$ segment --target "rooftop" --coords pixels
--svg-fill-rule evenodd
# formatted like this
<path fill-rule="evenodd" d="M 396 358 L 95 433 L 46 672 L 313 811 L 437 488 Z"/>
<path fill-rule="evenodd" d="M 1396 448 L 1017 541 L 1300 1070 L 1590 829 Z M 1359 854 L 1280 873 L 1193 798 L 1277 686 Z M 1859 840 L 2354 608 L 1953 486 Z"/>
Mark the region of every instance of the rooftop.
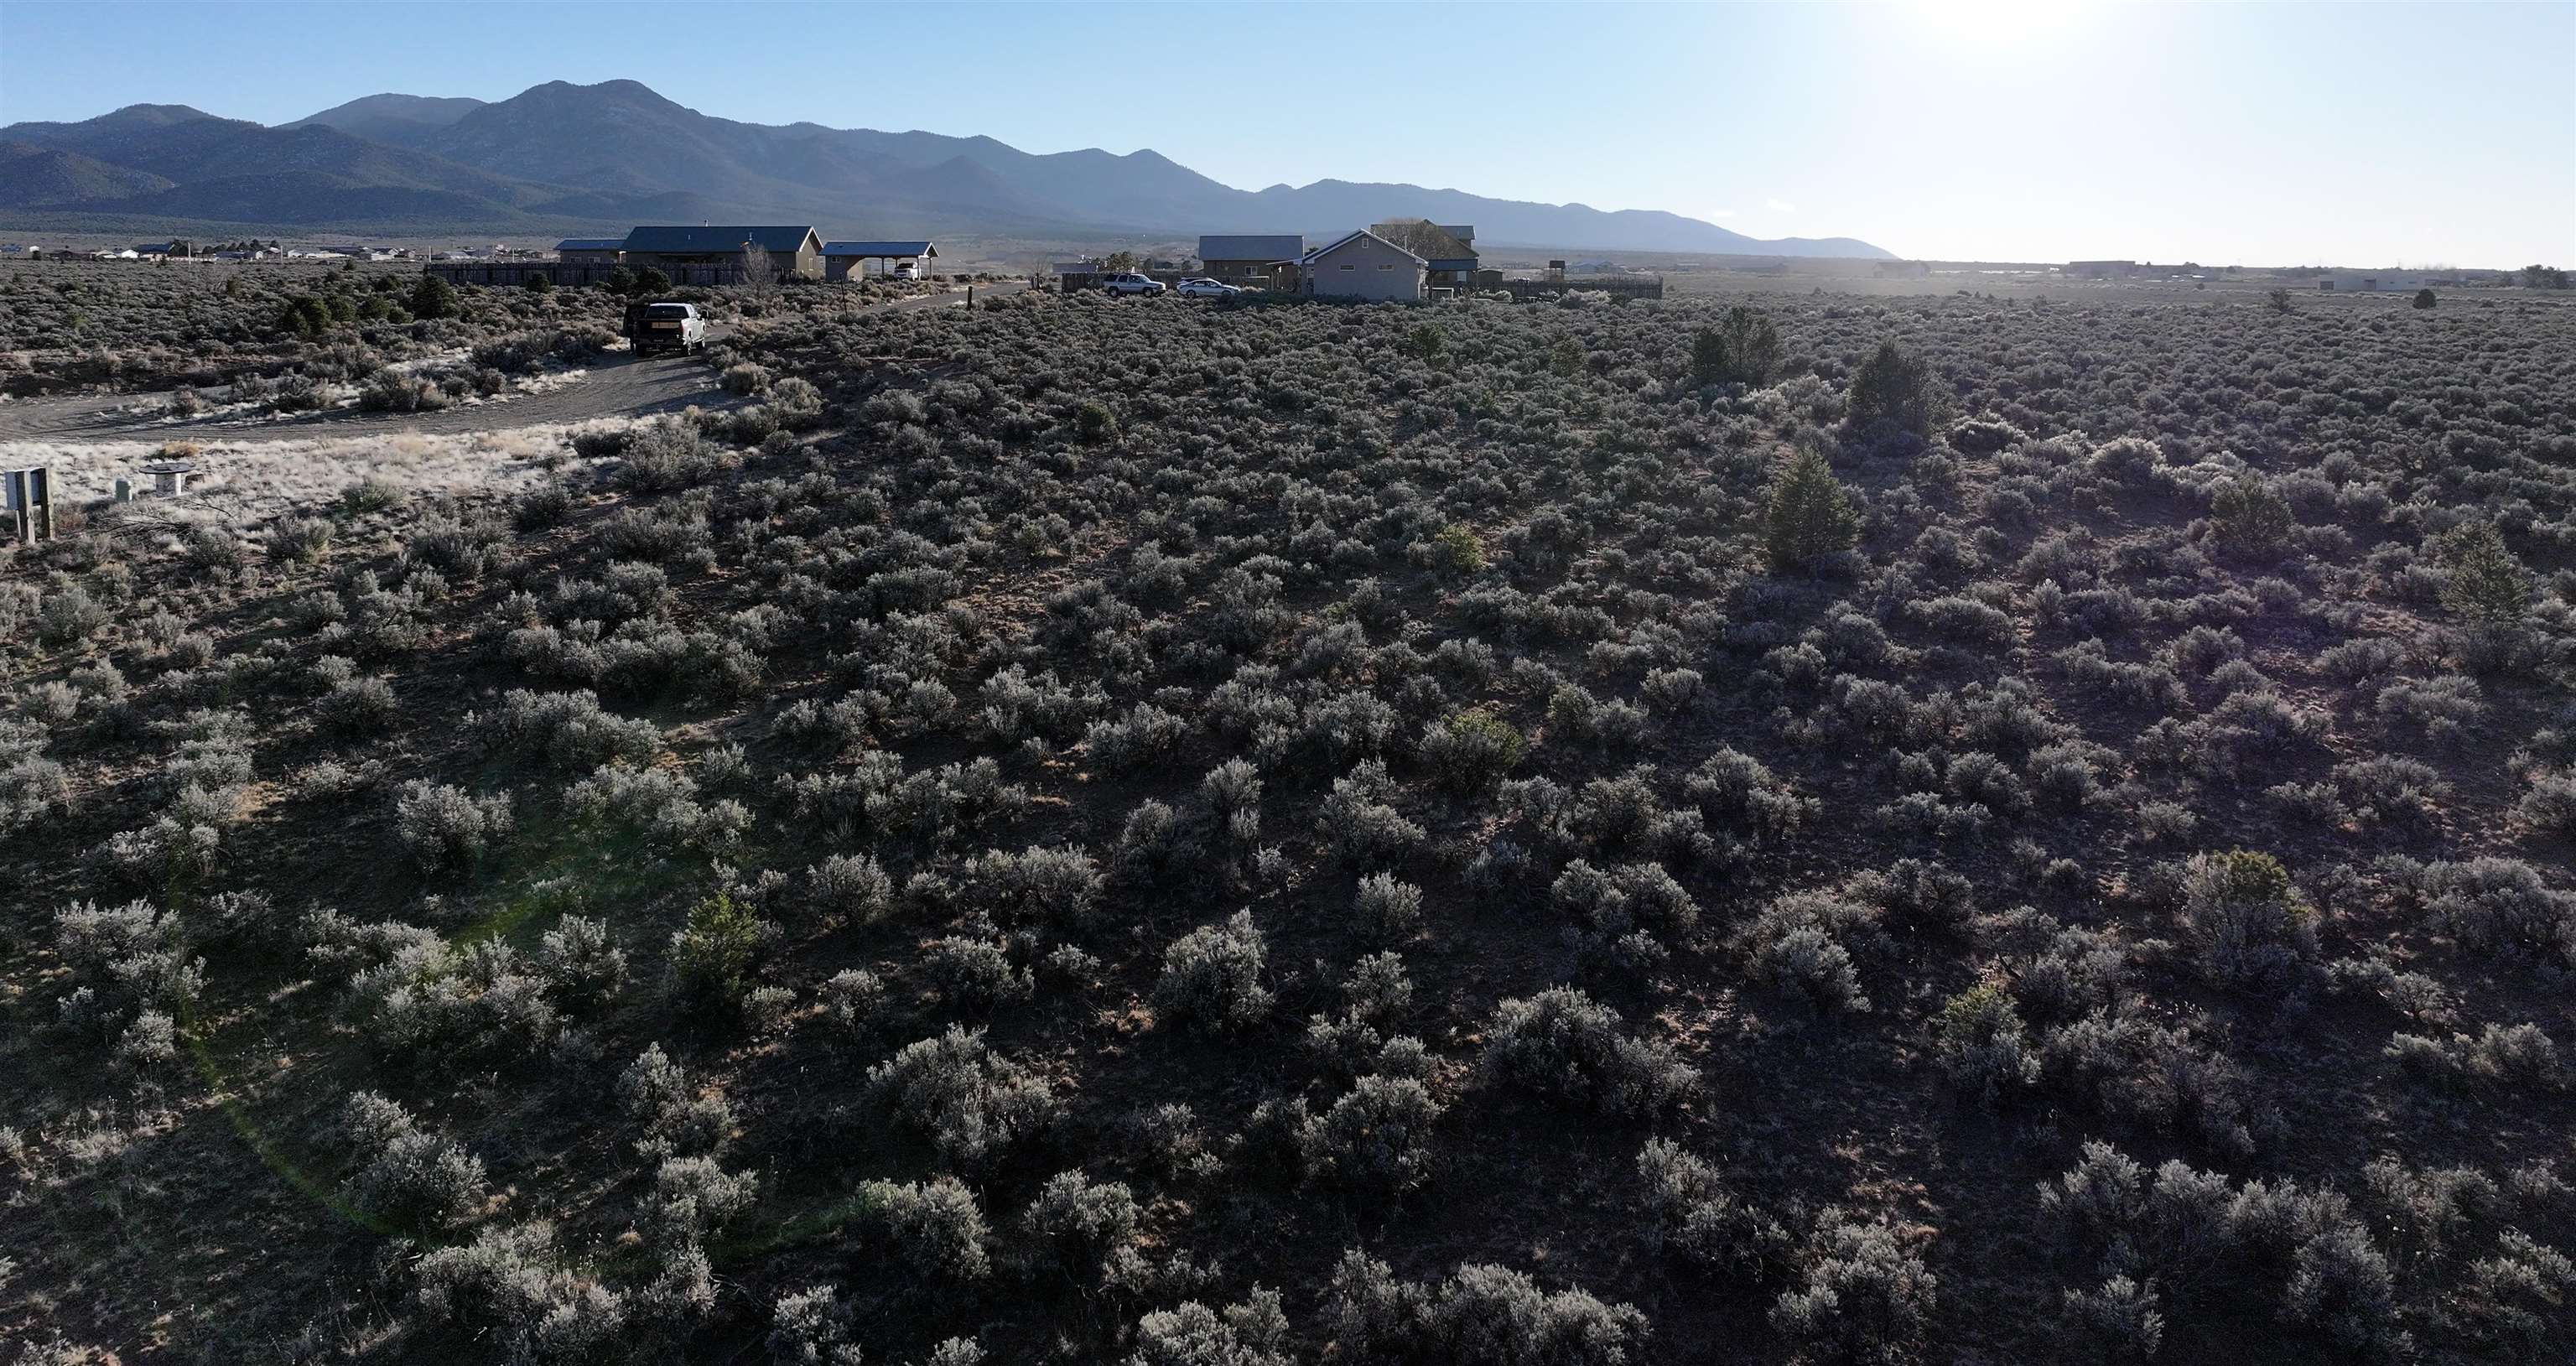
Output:
<path fill-rule="evenodd" d="M 1202 262 L 1214 260 L 1245 260 L 1274 261 L 1294 259 L 1303 254 L 1306 245 L 1303 236 L 1298 234 L 1271 234 L 1267 235 L 1204 235 L 1199 238 L 1198 256 Z"/>
<path fill-rule="evenodd" d="M 816 234 L 810 225 L 655 225 L 635 227 L 620 244 L 627 251 L 675 253 L 708 253 L 740 250 L 748 242 L 768 252 L 792 252 L 801 250 L 805 241 Z"/>
<path fill-rule="evenodd" d="M 1370 231 L 1381 239 L 1402 247 L 1431 262 L 1456 261 L 1473 263 L 1478 255 L 1469 240 L 1462 239 L 1457 230 L 1433 224 L 1426 220 L 1411 219 L 1385 222 L 1372 225 Z M 1472 239 L 1472 227 L 1465 229 L 1467 239 Z"/>
<path fill-rule="evenodd" d="M 1429 265 L 1428 259 L 1400 243 L 1391 241 L 1368 229 L 1353 231 L 1334 241 L 1307 254 L 1304 260 L 1313 261 L 1329 255 L 1362 238 L 1375 240 L 1413 258 L 1418 264 Z"/>
<path fill-rule="evenodd" d="M 822 253 L 828 257 L 936 257 L 934 244 L 927 240 L 904 241 L 837 241 L 824 243 Z"/>

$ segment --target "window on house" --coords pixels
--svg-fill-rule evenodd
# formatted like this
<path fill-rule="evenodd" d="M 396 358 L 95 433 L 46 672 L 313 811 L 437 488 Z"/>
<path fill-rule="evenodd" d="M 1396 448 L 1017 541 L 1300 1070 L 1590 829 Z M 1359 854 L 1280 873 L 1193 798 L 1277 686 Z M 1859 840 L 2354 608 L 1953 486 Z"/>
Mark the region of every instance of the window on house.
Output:
<path fill-rule="evenodd" d="M 1393 263 L 1382 263 L 1377 268 L 1382 272 L 1391 272 L 1395 268 Z"/>
<path fill-rule="evenodd" d="M 1356 271 L 1356 264 L 1343 264 L 1339 268 L 1344 271 Z"/>

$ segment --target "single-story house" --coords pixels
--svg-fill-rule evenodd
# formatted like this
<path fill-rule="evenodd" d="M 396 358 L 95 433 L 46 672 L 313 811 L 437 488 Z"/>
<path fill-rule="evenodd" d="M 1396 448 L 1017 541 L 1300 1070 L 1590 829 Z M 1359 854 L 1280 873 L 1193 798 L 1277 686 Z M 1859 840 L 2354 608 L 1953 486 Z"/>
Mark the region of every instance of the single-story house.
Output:
<path fill-rule="evenodd" d="M 1276 234 L 1268 235 L 1203 235 L 1199 238 L 1198 255 L 1204 275 L 1229 284 L 1259 286 L 1269 282 L 1278 264 L 1297 261 L 1305 254 L 1305 240 L 1301 234 Z"/>
<path fill-rule="evenodd" d="M 1300 263 L 1304 294 L 1385 301 L 1420 302 L 1425 296 L 1428 260 L 1363 228 L 1307 254 Z"/>
<path fill-rule="evenodd" d="M 2386 273 L 2338 272 L 2321 276 L 2318 289 L 2327 292 L 2412 292 L 2423 287 L 2422 277 L 2404 275 L 2391 271 Z"/>
<path fill-rule="evenodd" d="M 624 246 L 624 239 L 565 239 L 557 244 L 555 249 L 558 260 L 567 263 L 617 264 L 622 260 Z"/>
<path fill-rule="evenodd" d="M 1425 259 L 1431 287 L 1470 288 L 1480 261 L 1472 245 L 1474 230 L 1473 225 L 1437 225 L 1421 219 L 1405 219 L 1373 224 L 1369 231 Z"/>
<path fill-rule="evenodd" d="M 800 275 L 818 278 L 822 275 L 822 241 L 813 227 L 801 225 L 654 225 L 635 227 L 622 242 L 625 263 L 638 268 L 677 266 L 741 266 L 748 250 L 765 253 L 774 276 Z"/>
<path fill-rule="evenodd" d="M 880 263 L 874 273 L 887 274 L 900 262 L 912 261 L 918 270 L 927 270 L 921 263 L 937 259 L 935 244 L 928 240 L 903 240 L 899 241 L 840 241 L 825 243 L 822 250 L 826 280 L 839 281 L 868 274 L 866 263 L 873 260 Z"/>

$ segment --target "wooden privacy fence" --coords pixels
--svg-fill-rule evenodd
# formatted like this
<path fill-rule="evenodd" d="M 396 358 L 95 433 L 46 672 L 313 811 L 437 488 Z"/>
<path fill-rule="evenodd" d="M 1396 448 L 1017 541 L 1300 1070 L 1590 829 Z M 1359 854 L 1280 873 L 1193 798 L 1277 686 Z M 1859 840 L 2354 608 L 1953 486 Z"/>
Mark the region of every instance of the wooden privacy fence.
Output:
<path fill-rule="evenodd" d="M 738 283 L 741 272 L 738 264 L 673 264 L 627 265 L 609 262 L 488 262 L 462 261 L 428 263 L 424 272 L 452 283 L 494 286 L 524 286 L 531 278 L 544 277 L 554 285 L 572 287 L 604 283 L 620 268 L 639 275 L 645 269 L 659 269 L 676 286 L 717 286 Z"/>

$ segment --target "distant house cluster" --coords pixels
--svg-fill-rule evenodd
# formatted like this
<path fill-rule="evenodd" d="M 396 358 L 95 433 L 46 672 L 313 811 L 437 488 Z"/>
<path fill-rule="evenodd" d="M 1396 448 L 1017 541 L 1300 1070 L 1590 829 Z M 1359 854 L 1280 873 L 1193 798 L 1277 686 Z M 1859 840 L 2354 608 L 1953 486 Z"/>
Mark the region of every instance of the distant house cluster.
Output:
<path fill-rule="evenodd" d="M 605 283 L 618 271 L 658 270 L 674 285 L 712 286 L 740 283 L 755 270 L 770 280 L 848 278 L 854 263 L 875 255 L 928 258 L 937 255 L 932 243 L 826 243 L 813 225 L 638 225 L 622 238 L 568 238 L 557 243 L 551 255 L 531 252 L 520 258 L 445 256 L 435 258 L 428 272 L 457 283 L 517 285 L 541 276 L 559 287 Z"/>
<path fill-rule="evenodd" d="M 244 261 L 276 258 L 326 256 L 337 260 L 346 253 L 280 249 L 273 246 L 206 249 L 183 242 L 143 243 L 126 248 L 82 248 L 18 244 L 0 244 L 0 256 L 29 260 L 116 262 L 122 261 L 153 262 L 168 260 L 193 261 Z"/>
<path fill-rule="evenodd" d="M 1068 293 L 1105 286 L 1126 291 L 1118 276 L 1138 273 L 1171 285 L 1195 279 L 1301 297 L 1406 302 L 1433 301 L 1483 291 L 1523 300 L 1556 297 L 1578 288 L 1623 299 L 1663 297 L 1663 276 L 1602 261 L 1582 263 L 1592 274 L 1572 281 L 1560 259 L 1540 278 L 1513 278 L 1483 265 L 1472 224 L 1440 224 L 1414 217 L 1376 222 L 1311 246 L 1302 234 L 1211 234 L 1200 236 L 1195 270 L 1167 262 L 1134 262 L 1124 257 L 1056 263 L 1052 268 L 1060 289 Z"/>
<path fill-rule="evenodd" d="M 889 275 L 905 265 L 919 271 L 939 256 L 935 243 L 927 239 L 872 241 L 824 241 L 812 225 L 649 225 L 635 227 L 623 238 L 572 238 L 556 244 L 555 259 L 562 264 L 658 269 L 692 283 L 712 283 L 696 278 L 711 271 L 741 270 L 747 261 L 762 261 L 774 278 L 799 277 L 843 280 L 872 273 Z"/>

